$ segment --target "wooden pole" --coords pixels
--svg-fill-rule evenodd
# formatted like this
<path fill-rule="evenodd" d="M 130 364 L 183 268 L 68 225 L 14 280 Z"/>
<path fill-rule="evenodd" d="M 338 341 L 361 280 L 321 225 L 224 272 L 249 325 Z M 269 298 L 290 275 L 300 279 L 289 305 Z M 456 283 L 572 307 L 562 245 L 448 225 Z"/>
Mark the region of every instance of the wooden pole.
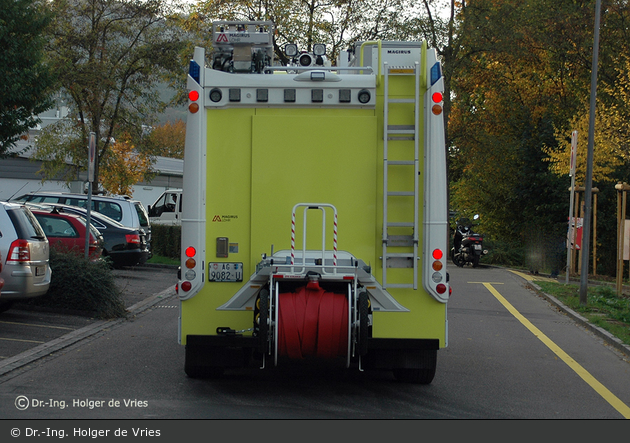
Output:
<path fill-rule="evenodd" d="M 618 192 L 618 231 L 617 272 L 616 281 L 617 295 L 622 296 L 623 280 L 624 255 L 625 231 L 625 225 L 627 202 L 627 191 L 630 190 L 630 186 L 626 183 L 619 183 L 614 187 Z"/>
<path fill-rule="evenodd" d="M 596 189 L 598 188 L 593 188 L 594 207 L 593 212 L 593 275 L 596 276 L 597 274 L 597 229 L 596 230 L 597 222 L 597 194 Z"/>

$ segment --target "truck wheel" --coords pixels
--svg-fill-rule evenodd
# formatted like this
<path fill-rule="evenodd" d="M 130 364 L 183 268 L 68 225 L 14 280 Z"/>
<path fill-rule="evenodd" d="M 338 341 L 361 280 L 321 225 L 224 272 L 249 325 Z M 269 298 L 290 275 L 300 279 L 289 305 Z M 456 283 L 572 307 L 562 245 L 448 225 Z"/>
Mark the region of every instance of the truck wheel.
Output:
<path fill-rule="evenodd" d="M 359 294 L 358 306 L 359 312 L 359 324 L 358 347 L 358 351 L 359 355 L 363 356 L 367 354 L 368 350 L 369 326 L 368 327 L 369 319 L 369 300 L 367 292 L 364 291 Z"/>
<path fill-rule="evenodd" d="M 437 363 L 437 350 L 423 350 L 421 357 L 421 368 L 397 368 L 393 369 L 393 374 L 396 379 L 401 382 L 419 384 L 430 384 L 432 381 L 435 375 Z"/>
<path fill-rule="evenodd" d="M 198 379 L 214 379 L 218 378 L 222 376 L 224 372 L 224 368 L 218 367 L 210 367 L 194 366 L 185 364 L 185 371 L 188 377 Z"/>
<path fill-rule="evenodd" d="M 265 288 L 261 290 L 257 304 L 258 308 L 258 329 L 259 347 L 259 351 L 264 354 L 268 353 L 269 331 L 269 290 Z"/>

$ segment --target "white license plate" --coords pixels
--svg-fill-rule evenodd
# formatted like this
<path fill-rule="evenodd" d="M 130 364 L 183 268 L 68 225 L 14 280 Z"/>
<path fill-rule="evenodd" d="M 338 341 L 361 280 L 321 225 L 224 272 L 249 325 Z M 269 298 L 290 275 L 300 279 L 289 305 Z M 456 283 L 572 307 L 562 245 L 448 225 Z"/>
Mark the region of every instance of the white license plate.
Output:
<path fill-rule="evenodd" d="M 479 250 L 483 249 L 482 248 L 482 245 L 478 244 L 474 244 L 474 249 Z"/>
<path fill-rule="evenodd" d="M 208 281 L 213 282 L 241 282 L 243 279 L 243 263 L 222 263 L 210 262 L 208 270 Z"/>

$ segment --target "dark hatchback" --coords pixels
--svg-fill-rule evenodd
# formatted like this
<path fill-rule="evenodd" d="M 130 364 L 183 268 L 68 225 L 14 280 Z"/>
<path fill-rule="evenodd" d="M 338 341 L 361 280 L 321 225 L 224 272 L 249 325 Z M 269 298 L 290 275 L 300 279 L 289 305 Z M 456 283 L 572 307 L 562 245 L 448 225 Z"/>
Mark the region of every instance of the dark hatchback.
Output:
<path fill-rule="evenodd" d="M 139 230 L 125 226 L 118 222 L 102 214 L 92 211 L 90 212 L 90 222 L 102 235 L 104 239 L 102 257 L 111 259 L 112 265 L 116 268 L 134 266 L 144 264 L 148 259 L 150 254 L 144 230 Z M 45 205 L 48 206 L 53 206 L 59 210 L 64 212 L 81 215 L 82 217 L 87 218 L 87 210 L 77 207 L 65 205 Z M 38 206 L 46 204 L 38 204 Z"/>

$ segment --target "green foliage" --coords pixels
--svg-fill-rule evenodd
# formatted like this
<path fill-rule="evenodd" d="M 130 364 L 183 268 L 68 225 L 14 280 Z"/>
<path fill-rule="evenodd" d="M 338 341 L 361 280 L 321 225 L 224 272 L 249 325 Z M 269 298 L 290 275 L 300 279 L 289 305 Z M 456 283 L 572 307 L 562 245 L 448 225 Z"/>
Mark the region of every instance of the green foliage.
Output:
<path fill-rule="evenodd" d="M 104 261 L 93 262 L 86 260 L 82 255 L 71 252 L 61 252 L 50 249 L 50 264 L 52 271 L 52 276 L 50 288 L 46 295 L 31 301 L 35 305 L 82 311 L 92 314 L 100 318 L 114 318 L 125 317 L 127 313 L 120 289 L 115 285 L 115 278 L 108 263 Z"/>
<path fill-rule="evenodd" d="M 43 47 L 45 40 L 42 34 L 50 22 L 51 15 L 41 3 L 35 0 L 0 0 L 0 71 L 0 157 L 6 154 L 19 138 L 40 122 L 36 115 L 45 111 L 52 106 L 50 95 L 54 79 L 48 67 L 43 61 Z"/>
<path fill-rule="evenodd" d="M 151 229 L 152 230 L 151 237 L 151 245 L 153 254 L 156 255 L 178 260 L 180 258 L 181 244 L 181 226 L 171 225 L 152 224 Z"/>
<path fill-rule="evenodd" d="M 568 159 L 567 141 L 575 125 L 580 124 L 580 149 L 586 148 L 584 111 L 588 106 L 590 82 L 595 1 L 552 0 L 516 1 L 476 0 L 467 4 L 458 17 L 463 48 L 457 63 L 460 68 L 453 75 L 454 102 L 449 122 L 449 175 L 451 179 L 451 209 L 475 211 L 481 214 L 486 230 L 499 241 L 523 246 L 523 266 L 533 267 L 546 254 L 550 244 L 559 243 L 566 234 L 570 183 L 566 166 L 559 175 L 550 167 Z M 602 130 L 598 146 L 608 145 L 617 156 L 608 160 L 607 183 L 594 181 L 594 186 L 609 186 L 628 172 L 626 123 L 630 108 L 625 56 L 630 48 L 625 24 L 630 17 L 630 8 L 627 2 L 614 1 L 604 7 L 601 34 L 598 96 L 606 113 L 597 120 Z M 603 257 L 614 256 L 616 244 L 614 237 L 615 206 L 604 207 L 600 201 L 597 224 L 605 231 L 598 230 L 598 252 Z M 585 156 L 578 158 L 579 169 L 584 170 Z M 606 269 L 614 271 L 606 261 Z M 607 205 L 616 205 L 609 198 Z"/>

